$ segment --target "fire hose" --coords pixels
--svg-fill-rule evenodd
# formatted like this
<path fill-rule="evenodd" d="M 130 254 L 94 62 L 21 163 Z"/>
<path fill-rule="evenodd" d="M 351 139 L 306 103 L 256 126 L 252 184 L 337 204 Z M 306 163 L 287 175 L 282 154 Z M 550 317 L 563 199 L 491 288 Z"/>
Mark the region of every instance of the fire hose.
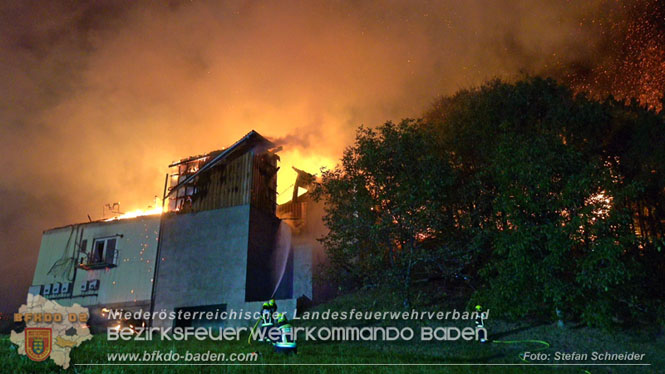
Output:
<path fill-rule="evenodd" d="M 256 328 L 261 320 L 261 318 L 258 318 L 254 326 L 252 328 L 248 337 L 248 344 L 252 345 L 251 344 L 251 340 L 254 332 Z"/>

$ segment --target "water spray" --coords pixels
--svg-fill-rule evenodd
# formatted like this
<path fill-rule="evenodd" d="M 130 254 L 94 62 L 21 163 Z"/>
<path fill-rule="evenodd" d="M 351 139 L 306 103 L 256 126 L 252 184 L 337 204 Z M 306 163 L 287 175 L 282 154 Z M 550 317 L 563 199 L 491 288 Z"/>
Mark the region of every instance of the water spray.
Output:
<path fill-rule="evenodd" d="M 282 265 L 278 268 L 274 268 L 273 270 L 279 270 L 273 272 L 274 275 L 279 272 L 279 277 L 274 277 L 276 280 L 275 286 L 270 298 L 274 298 L 274 297 L 285 274 L 290 251 L 291 245 L 291 228 L 283 221 L 281 220 L 275 242 L 275 251 L 273 255 L 273 263 L 275 266 Z"/>

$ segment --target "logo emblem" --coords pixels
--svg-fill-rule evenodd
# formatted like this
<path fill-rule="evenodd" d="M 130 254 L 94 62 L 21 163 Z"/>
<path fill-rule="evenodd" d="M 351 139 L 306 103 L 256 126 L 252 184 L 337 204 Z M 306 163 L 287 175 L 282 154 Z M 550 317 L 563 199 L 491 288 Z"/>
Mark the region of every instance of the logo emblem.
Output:
<path fill-rule="evenodd" d="M 25 350 L 28 357 L 34 361 L 43 361 L 48 358 L 51 352 L 52 344 L 52 328 L 25 328 Z"/>

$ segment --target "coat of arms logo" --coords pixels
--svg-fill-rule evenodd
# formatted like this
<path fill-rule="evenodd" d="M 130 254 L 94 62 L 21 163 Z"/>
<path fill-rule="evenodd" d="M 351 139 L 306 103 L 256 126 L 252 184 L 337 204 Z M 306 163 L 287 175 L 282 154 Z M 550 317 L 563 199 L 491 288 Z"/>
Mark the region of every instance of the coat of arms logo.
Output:
<path fill-rule="evenodd" d="M 25 350 L 28 357 L 34 361 L 43 361 L 47 359 L 51 353 L 52 343 L 52 328 L 25 328 Z"/>

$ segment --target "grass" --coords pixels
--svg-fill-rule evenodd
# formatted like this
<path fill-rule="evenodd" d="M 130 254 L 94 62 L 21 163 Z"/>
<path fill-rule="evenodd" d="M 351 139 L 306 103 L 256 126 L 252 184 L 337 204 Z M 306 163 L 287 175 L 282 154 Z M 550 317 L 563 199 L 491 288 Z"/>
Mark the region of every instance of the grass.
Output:
<path fill-rule="evenodd" d="M 581 374 L 587 371 L 593 373 L 665 373 L 665 341 L 663 337 L 637 331 L 609 332 L 586 327 L 559 329 L 552 325 L 539 325 L 516 323 L 490 319 L 487 326 L 493 339 L 502 341 L 543 340 L 551 344 L 543 353 L 566 352 L 590 353 L 594 351 L 619 353 L 626 352 L 646 353 L 643 363 L 653 364 L 647 367 L 594 366 L 566 367 L 534 366 L 532 362 L 521 366 L 383 366 L 376 364 L 480 364 L 525 364 L 518 358 L 522 352 L 539 350 L 542 345 L 530 343 L 505 344 L 456 341 L 422 342 L 417 335 L 412 341 L 382 342 L 330 342 L 298 341 L 298 355 L 286 356 L 274 353 L 271 346 L 257 341 L 248 346 L 246 338 L 236 341 L 195 341 L 178 342 L 155 340 L 147 342 L 137 341 L 108 342 L 105 335 L 98 335 L 71 352 L 72 366 L 65 372 L 80 373 L 123 373 L 128 372 L 151 373 L 173 372 L 232 373 L 432 373 L 570 373 Z M 142 353 L 156 350 L 164 352 L 174 351 L 180 354 L 213 351 L 227 354 L 257 352 L 260 356 L 256 362 L 243 365 L 215 366 L 83 366 L 72 364 L 97 363 L 108 364 L 107 353 L 112 352 Z M 0 337 L 0 354 L 3 366 L 0 372 L 16 373 L 64 372 L 51 361 L 36 363 L 18 354 L 6 334 Z M 375 291 L 359 293 L 338 298 L 329 303 L 319 306 L 315 310 L 390 310 L 395 301 Z M 381 325 L 413 328 L 417 333 L 422 326 L 469 326 L 474 322 L 394 321 L 375 322 L 361 321 L 345 321 L 344 325 L 367 326 Z M 298 326 L 341 326 L 340 321 L 299 321 Z M 436 306 L 431 305 L 417 310 L 437 310 Z M 353 366 L 348 364 L 373 364 L 368 366 Z M 269 366 L 255 364 L 278 364 Z M 285 366 L 294 364 L 307 366 Z M 439 308 L 445 311 L 452 308 Z"/>

